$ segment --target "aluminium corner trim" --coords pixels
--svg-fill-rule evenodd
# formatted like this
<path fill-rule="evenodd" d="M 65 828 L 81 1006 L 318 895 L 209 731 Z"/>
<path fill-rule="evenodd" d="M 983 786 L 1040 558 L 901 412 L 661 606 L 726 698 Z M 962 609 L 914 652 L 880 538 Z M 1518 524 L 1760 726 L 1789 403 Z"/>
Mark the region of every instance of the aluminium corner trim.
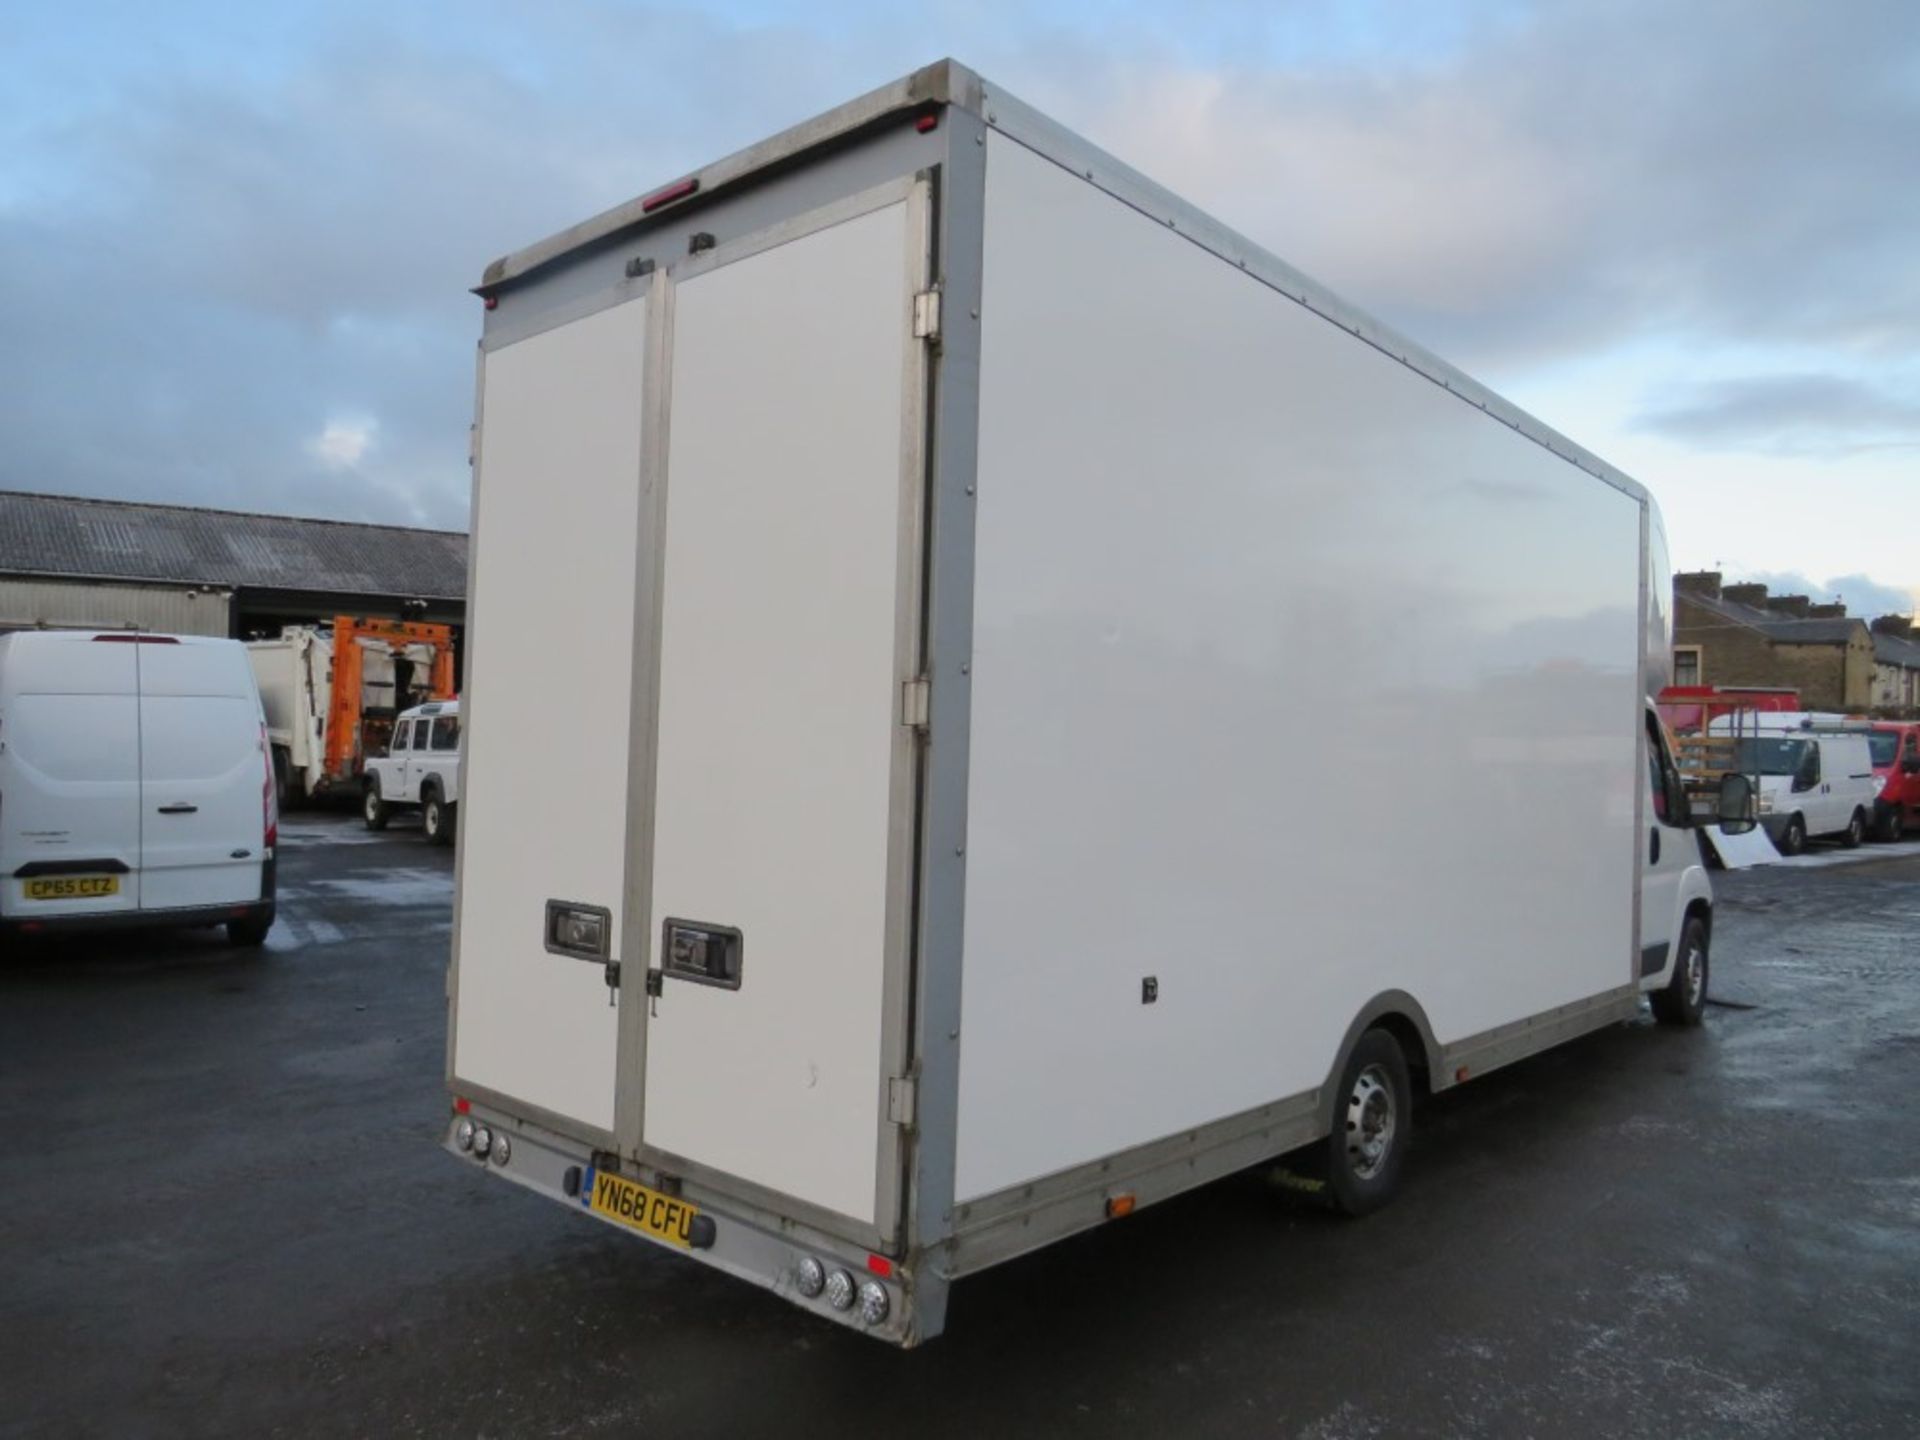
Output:
<path fill-rule="evenodd" d="M 469 628 L 476 613 L 478 555 L 484 440 L 483 415 L 487 350 L 483 342 L 475 345 L 475 373 L 470 453 L 472 465 L 465 614 Z M 443 1077 L 450 1092 L 456 1085 L 455 1067 L 459 1000 L 459 960 L 461 945 L 461 918 L 466 846 L 456 846 L 454 861 L 454 898 L 445 987 L 447 1009 Z M 464 778 L 472 723 L 471 704 L 466 705 L 456 755 Z M 466 639 L 467 665 L 463 689 L 471 693 L 471 641 Z M 312 644 L 310 638 L 303 647 L 304 661 L 311 672 Z"/>

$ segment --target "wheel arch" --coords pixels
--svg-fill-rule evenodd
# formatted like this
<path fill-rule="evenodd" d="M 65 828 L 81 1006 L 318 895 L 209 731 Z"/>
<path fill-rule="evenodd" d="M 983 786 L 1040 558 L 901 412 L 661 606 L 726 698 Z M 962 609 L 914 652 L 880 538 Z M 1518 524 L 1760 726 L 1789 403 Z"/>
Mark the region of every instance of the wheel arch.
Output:
<path fill-rule="evenodd" d="M 1331 1133 L 1338 1096 L 1340 1076 L 1357 1042 L 1369 1029 L 1380 1028 L 1392 1035 L 1402 1047 L 1417 1094 L 1448 1088 L 1441 1051 L 1423 1007 L 1406 991 L 1390 990 L 1376 995 L 1355 1015 L 1342 1038 L 1329 1071 L 1319 1093 L 1317 1109 L 1323 1131 Z"/>

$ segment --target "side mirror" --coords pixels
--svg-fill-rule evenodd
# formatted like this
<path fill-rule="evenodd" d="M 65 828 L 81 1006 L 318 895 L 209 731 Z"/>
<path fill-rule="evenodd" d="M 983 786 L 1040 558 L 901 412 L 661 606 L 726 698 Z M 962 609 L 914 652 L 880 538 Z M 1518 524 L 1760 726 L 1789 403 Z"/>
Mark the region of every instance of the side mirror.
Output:
<path fill-rule="evenodd" d="M 1747 775 L 1739 773 L 1725 773 L 1720 780 L 1716 809 L 1718 822 L 1724 832 L 1730 835 L 1743 834 L 1753 829 L 1756 823 L 1755 800 L 1752 781 Z"/>

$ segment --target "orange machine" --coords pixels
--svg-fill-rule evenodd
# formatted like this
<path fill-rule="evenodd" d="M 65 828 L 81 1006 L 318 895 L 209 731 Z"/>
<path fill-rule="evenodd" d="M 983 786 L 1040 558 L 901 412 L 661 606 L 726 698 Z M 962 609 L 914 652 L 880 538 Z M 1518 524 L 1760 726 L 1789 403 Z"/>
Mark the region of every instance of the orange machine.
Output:
<path fill-rule="evenodd" d="M 333 784 L 348 781 L 358 774 L 368 751 L 377 747 L 391 730 L 392 714 L 377 717 L 379 736 L 369 736 L 369 723 L 377 719 L 363 712 L 363 640 L 383 642 L 398 650 L 411 646 L 431 646 L 430 699 L 439 700 L 455 698 L 452 628 L 445 625 L 340 616 L 334 620 L 332 669 L 329 710 L 325 732 L 324 773 Z"/>

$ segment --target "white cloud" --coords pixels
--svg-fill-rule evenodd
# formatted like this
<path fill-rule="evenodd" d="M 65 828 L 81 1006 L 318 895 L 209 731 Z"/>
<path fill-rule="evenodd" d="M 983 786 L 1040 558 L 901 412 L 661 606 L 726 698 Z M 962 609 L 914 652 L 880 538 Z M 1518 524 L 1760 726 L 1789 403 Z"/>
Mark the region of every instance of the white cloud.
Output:
<path fill-rule="evenodd" d="M 338 418 L 328 421 L 318 436 L 309 441 L 308 450 L 313 457 L 329 469 L 352 469 L 359 466 L 373 445 L 378 427 L 377 421 L 369 418 Z"/>

